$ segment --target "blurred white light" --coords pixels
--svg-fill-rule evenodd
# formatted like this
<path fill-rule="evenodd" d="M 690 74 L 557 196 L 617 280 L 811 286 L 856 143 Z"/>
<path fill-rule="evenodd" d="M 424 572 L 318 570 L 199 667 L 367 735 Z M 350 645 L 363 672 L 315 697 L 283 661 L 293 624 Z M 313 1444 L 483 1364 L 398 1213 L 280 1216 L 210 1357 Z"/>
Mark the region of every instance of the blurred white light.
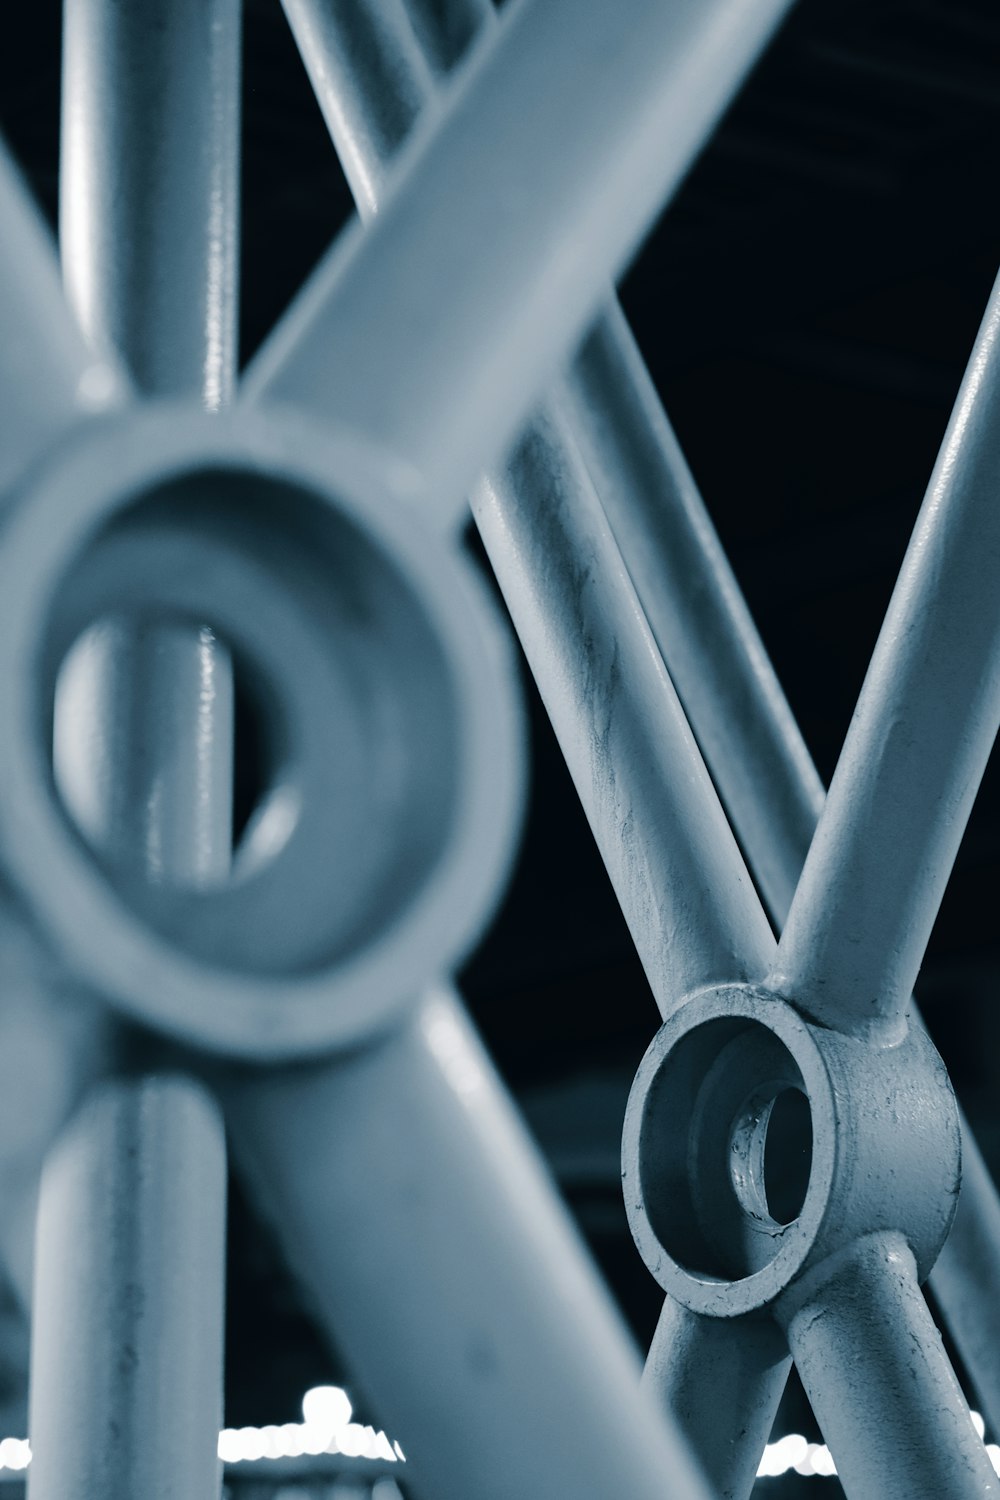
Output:
<path fill-rule="evenodd" d="M 985 1424 L 984 1419 L 978 1411 L 971 1410 L 970 1413 L 972 1424 L 978 1435 L 981 1439 L 985 1437 Z"/>
<path fill-rule="evenodd" d="M 317 1386 L 307 1391 L 302 1399 L 302 1408 L 305 1425 L 316 1433 L 317 1437 L 322 1433 L 326 1433 L 326 1444 L 350 1423 L 353 1407 L 343 1388 L 332 1386 Z"/>
<path fill-rule="evenodd" d="M 817 1444 L 812 1448 L 812 1464 L 814 1473 L 823 1476 L 836 1476 L 836 1466 L 828 1446 Z"/>
<path fill-rule="evenodd" d="M 30 1461 L 30 1442 L 26 1439 L 19 1439 L 10 1437 L 0 1441 L 0 1468 L 5 1468 L 13 1470 L 21 1470 L 27 1467 Z"/>
<path fill-rule="evenodd" d="M 766 1446 L 757 1471 L 757 1478 L 780 1477 L 793 1469 L 803 1477 L 818 1476 L 832 1476 L 837 1472 L 830 1450 L 824 1445 L 810 1442 L 800 1434 L 790 1434 Z"/>
<path fill-rule="evenodd" d="M 986 1444 L 986 1450 L 987 1454 L 995 1471 L 1000 1476 L 1000 1447 L 996 1444 Z"/>

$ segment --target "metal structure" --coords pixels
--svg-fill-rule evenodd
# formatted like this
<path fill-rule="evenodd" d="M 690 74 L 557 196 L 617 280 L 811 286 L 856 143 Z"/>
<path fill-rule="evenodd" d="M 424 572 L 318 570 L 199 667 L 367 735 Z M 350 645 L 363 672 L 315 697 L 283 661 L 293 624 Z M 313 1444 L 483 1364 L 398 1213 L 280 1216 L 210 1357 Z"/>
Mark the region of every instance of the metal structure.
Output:
<path fill-rule="evenodd" d="M 0 1020 L 0 1042 L 31 1047 L 57 1098 L 20 1154 L 23 1180 L 42 1164 L 34 1277 L 28 1272 L 32 1191 L 6 1205 L 0 1250 L 32 1313 L 30 1500 L 219 1493 L 226 1135 L 318 1313 L 409 1456 L 408 1481 L 422 1500 L 747 1495 L 793 1358 L 850 1497 L 1000 1494 L 1000 1487 L 919 1290 L 928 1275 L 991 1422 L 1000 1425 L 1000 1206 L 909 995 L 1000 717 L 1000 629 L 994 576 L 1000 451 L 998 302 L 988 310 L 829 795 L 826 799 L 610 287 L 784 13 L 784 0 L 515 0 L 496 24 L 487 0 L 285 0 L 286 12 L 364 219 L 334 246 L 241 381 L 236 378 L 239 8 L 236 0 L 66 0 L 61 235 L 62 272 L 9 161 L 0 171 L 0 612 L 0 853 L 5 917 L 49 986 L 45 1009 Z M 663 1015 L 629 1100 L 623 1147 L 624 1197 L 638 1250 L 667 1295 L 646 1375 L 465 1014 L 451 979 L 494 903 L 517 835 L 521 730 L 508 641 L 457 541 L 467 498 Z M 231 838 L 234 699 L 252 703 L 266 743 L 266 783 L 236 849 Z M 813 1154 L 803 1174 L 785 1111 L 790 1096 L 807 1100 Z M 776 942 L 736 836 L 782 936 Z"/>

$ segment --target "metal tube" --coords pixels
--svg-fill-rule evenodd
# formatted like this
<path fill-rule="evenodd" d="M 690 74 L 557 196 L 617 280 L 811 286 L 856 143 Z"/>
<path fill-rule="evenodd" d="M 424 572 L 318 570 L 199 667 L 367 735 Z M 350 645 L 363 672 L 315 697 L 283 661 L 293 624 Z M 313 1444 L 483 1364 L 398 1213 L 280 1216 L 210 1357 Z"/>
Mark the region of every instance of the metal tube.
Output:
<path fill-rule="evenodd" d="M 761 890 L 778 925 L 784 921 L 823 805 L 824 791 L 621 310 L 611 308 L 589 334 L 565 381 L 575 420 L 573 428 L 661 652 Z M 931 1285 L 992 1426 L 1000 1431 L 1000 1305 L 992 1291 L 1000 1282 L 1000 1201 L 967 1122 L 963 1117 L 963 1186 L 958 1217 L 931 1276 Z"/>
<path fill-rule="evenodd" d="M 772 960 L 773 938 L 684 718 L 561 410 L 553 403 L 531 423 L 506 463 L 476 488 L 472 510 L 661 1010 L 666 1015 L 683 993 L 714 980 L 762 976 Z M 340 150 L 361 161 L 366 180 L 384 192 L 386 162 L 371 159 L 376 151 L 394 152 L 421 97 L 430 97 L 430 76 L 413 35 L 407 33 L 393 6 L 340 2 L 334 10 L 313 0 L 294 0 L 285 6 L 313 78 L 321 78 L 324 111 Z M 369 61 L 342 98 L 338 89 L 350 58 L 330 55 L 355 28 L 363 35 L 376 24 L 364 19 L 374 10 L 384 33 L 393 25 L 391 49 L 384 65 Z M 380 130 L 377 90 L 389 70 L 410 80 L 394 139 Z"/>
<path fill-rule="evenodd" d="M 1000 627 L 994 561 L 1000 542 L 1000 515 L 994 501 L 1000 479 L 997 413 L 1000 400 L 1000 283 L 992 295 L 883 627 L 782 938 L 772 984 L 822 1022 L 858 1034 L 899 1032 L 939 903 L 1000 721 Z"/>
<path fill-rule="evenodd" d="M 820 1267 L 786 1296 L 795 1299 L 782 1308 L 792 1355 L 848 1496 L 878 1495 L 889 1500 L 961 1500 L 1000 1495 L 1000 1483 L 970 1419 L 969 1411 L 919 1289 L 912 1255 L 901 1235 L 881 1234 L 868 1237 Z"/>
<path fill-rule="evenodd" d="M 446 990 L 422 998 L 409 1025 L 364 1051 L 309 1069 L 223 1078 L 219 1086 L 235 1150 L 298 1275 L 309 1288 L 320 1323 L 352 1363 L 386 1423 L 406 1449 L 418 1494 L 438 1500 L 508 1500 L 511 1495 L 558 1500 L 707 1495 L 682 1446 L 641 1393 L 638 1358 L 459 1002 Z"/>
<path fill-rule="evenodd" d="M 825 798 L 823 789 L 628 325 L 612 297 L 566 375 L 564 432 L 548 436 L 567 448 L 559 461 L 572 472 L 574 443 L 583 453 L 653 633 L 765 897 L 779 925 L 784 921 Z M 479 26 L 488 27 L 497 17 L 486 0 L 454 0 L 430 9 L 414 0 L 406 6 L 420 45 L 415 47 L 396 5 L 358 5 L 357 0 L 286 0 L 285 8 L 339 152 L 370 183 L 384 181 L 385 159 L 399 146 L 429 89 L 425 63 L 442 73 L 462 55 Z M 960 1213 L 931 1281 L 987 1412 L 1000 1427 L 1000 1380 L 991 1333 L 993 1298 L 981 1294 L 1000 1277 L 1000 1213 L 997 1196 L 966 1125 L 966 1159 L 981 1169 L 967 1171 Z M 537 645 L 531 657 L 623 906 L 633 912 L 616 824 L 602 809 L 602 785 L 587 756 L 588 737 L 574 733 L 566 708 L 568 673 L 553 670 L 569 644 L 554 641 L 553 622 L 536 613 L 533 629 L 522 602 L 514 621 Z M 518 557 L 536 556 L 524 516 L 545 510 L 552 489 L 550 461 L 535 491 L 522 464 Z M 671 990 L 659 934 L 633 922 L 634 935 L 662 1004 Z M 354 37 L 372 35 L 388 55 L 358 58 L 348 79 L 345 64 Z M 518 590 L 510 561 L 494 536 L 493 561 L 512 601 Z M 386 80 L 400 93 L 392 130 L 384 130 Z M 585 695 L 575 705 L 578 726 L 594 712 Z M 376 209 L 378 196 L 358 199 L 363 215 Z M 599 576 L 616 569 L 605 557 Z M 662 889 L 652 908 L 665 909 Z"/>
<path fill-rule="evenodd" d="M 618 896 L 661 1012 L 665 1015 L 691 990 L 738 975 L 755 979 L 765 972 L 775 942 L 587 475 L 555 418 L 539 415 L 502 469 L 482 482 L 473 495 L 473 513 Z"/>
<path fill-rule="evenodd" d="M 714 1493 L 726 1500 L 746 1500 L 753 1487 L 761 1455 L 770 1435 L 791 1362 L 784 1336 L 770 1317 L 722 1319 L 699 1316 L 668 1296 L 657 1324 L 646 1362 L 643 1383 L 655 1393 L 658 1403 L 676 1418 Z"/>
<path fill-rule="evenodd" d="M 0 326 L 5 330 L 0 345 L 0 494 L 6 491 L 28 464 L 41 455 L 76 422 L 125 398 L 124 381 L 112 358 L 89 347 L 67 309 L 52 241 L 6 150 L 0 142 Z"/>
<path fill-rule="evenodd" d="M 192 1083 L 147 1080 L 104 1088 L 83 1107 L 45 1175 L 39 1217 L 31 1388 L 32 1500 L 63 1500 L 72 1493 L 217 1495 L 222 1484 L 216 1446 L 222 1422 L 222 1351 L 225 1215 L 225 1150 L 219 1115 Z M 235 255 L 240 15 L 237 0 L 157 0 L 153 7 L 78 0 L 65 9 L 61 234 L 68 291 L 93 342 L 118 349 L 144 392 L 189 395 L 212 410 L 228 399 L 235 371 Z M 64 662 L 55 709 L 55 773 L 84 834 L 107 856 L 152 881 L 203 885 L 225 877 L 230 864 L 233 697 L 231 661 L 210 632 L 181 622 L 98 620 Z M 67 1259 L 68 1242 L 85 1250 Z"/>
<path fill-rule="evenodd" d="M 247 380 L 247 394 L 298 403 L 373 440 L 419 481 L 447 527 L 463 512 L 465 492 L 484 463 L 500 451 L 599 300 L 604 283 L 626 260 L 653 216 L 680 179 L 785 7 L 783 0 L 717 0 L 705 5 L 662 4 L 662 0 L 527 0 L 506 15 L 492 45 L 482 47 L 450 97 L 440 128 L 424 133 L 364 245 L 356 233 L 334 248 L 257 358 Z"/>
<path fill-rule="evenodd" d="M 430 71 L 417 47 L 402 0 L 378 0 L 377 4 L 360 6 L 353 0 L 281 0 L 345 175 L 362 215 L 372 217 L 383 198 L 386 165 L 435 91 Z"/>
<path fill-rule="evenodd" d="M 210 411 L 222 407 L 233 391 L 236 347 L 240 0 L 152 0 L 118 4 L 103 0 L 69 0 L 64 19 L 60 240 L 68 295 L 87 333 L 121 351 L 140 390 L 154 395 L 199 395 Z"/>
<path fill-rule="evenodd" d="M 1000 1308 L 996 1290 L 1000 1285 L 1000 1202 L 988 1169 L 971 1132 L 963 1121 L 962 1150 L 962 1183 L 955 1220 L 947 1242 L 930 1276 L 930 1286 L 969 1376 L 991 1431 L 1000 1432 Z"/>
<path fill-rule="evenodd" d="M 30 1425 L 33 1453 L 28 1484 L 30 1500 L 66 1500 L 72 1496 L 209 1498 L 222 1484 L 217 1452 L 221 1401 L 226 1174 L 223 1128 L 216 1106 L 198 1085 L 178 1077 L 108 1083 L 90 1096 L 51 1153 L 43 1173 L 38 1226 L 31 1364 Z"/>
<path fill-rule="evenodd" d="M 574 432 L 656 640 L 726 808 L 752 865 L 760 889 L 779 925 L 785 918 L 824 800 L 824 791 L 697 488 L 621 309 L 612 302 L 587 336 L 564 382 Z"/>

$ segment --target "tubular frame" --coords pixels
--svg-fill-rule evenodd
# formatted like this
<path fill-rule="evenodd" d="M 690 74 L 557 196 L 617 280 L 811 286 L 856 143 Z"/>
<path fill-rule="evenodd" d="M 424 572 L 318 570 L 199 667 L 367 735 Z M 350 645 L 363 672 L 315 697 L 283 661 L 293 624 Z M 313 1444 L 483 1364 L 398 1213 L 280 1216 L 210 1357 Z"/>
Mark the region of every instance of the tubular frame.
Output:
<path fill-rule="evenodd" d="M 749 979 L 799 1027 L 816 1020 L 835 1035 L 831 1052 L 891 1078 L 893 1050 L 914 1058 L 909 993 L 1000 715 L 987 541 L 996 480 L 996 301 L 986 318 L 841 762 L 777 949 L 663 661 L 689 682 L 699 674 L 663 626 L 678 588 L 635 560 L 654 520 L 633 502 L 665 464 L 694 554 L 719 587 L 705 614 L 734 628 L 724 659 L 745 658 L 726 691 L 750 691 L 762 730 L 757 757 L 777 746 L 796 763 L 793 778 L 776 778 L 755 838 L 771 905 L 781 907 L 791 885 L 761 830 L 777 821 L 778 854 L 804 838 L 820 794 L 768 666 L 654 402 L 627 402 L 609 430 L 599 426 L 616 389 L 642 393 L 643 374 L 614 308 L 590 335 L 572 377 L 475 493 L 473 510 L 668 1024 L 696 990 L 706 1002 Z M 634 0 L 628 10 L 591 0 L 570 43 L 570 0 L 517 6 L 391 172 L 387 162 L 474 18 L 457 5 L 435 41 L 425 5 L 331 3 L 320 24 L 307 0 L 286 0 L 314 79 L 327 79 L 345 121 L 347 171 L 378 225 L 335 250 L 254 365 L 244 395 L 332 415 L 377 451 L 389 487 L 420 501 L 449 542 L 477 467 L 510 437 L 655 210 L 675 184 L 784 7 L 722 0 L 697 14 Z M 654 1496 L 668 1467 L 681 1495 L 703 1492 L 672 1431 L 639 1396 L 630 1353 L 451 995 L 425 995 L 399 1032 L 314 1072 L 302 1098 L 303 1074 L 215 1074 L 252 1177 L 279 1211 L 291 1252 L 315 1290 L 334 1270 L 347 1289 L 320 1312 L 331 1333 L 344 1332 L 375 1394 L 424 1447 L 417 1485 L 444 1496 L 519 1493 L 574 1497 L 590 1484 Z M 810 1266 L 773 1303 L 853 1496 L 873 1468 L 888 1495 L 998 1493 L 919 1293 L 917 1266 L 905 1237 L 879 1224 Z M 745 1493 L 788 1367 L 775 1321 L 702 1317 L 669 1300 L 647 1372 L 723 1494 Z M 112 355 L 89 353 L 56 303 L 43 243 L 9 178 L 0 181 L 11 216 L 10 278 L 0 290 L 16 338 L 2 371 L 7 391 L 25 358 L 46 399 L 6 409 L 11 484 L 90 410 L 110 409 L 125 389 Z M 87 172 L 77 170 L 69 195 L 67 244 L 93 349 L 120 348 L 146 389 L 186 388 L 188 361 L 170 311 L 143 301 L 114 256 L 130 236 L 85 223 Z M 428 1288 L 392 1234 L 370 1268 L 329 1229 L 337 1192 L 370 1202 L 361 1152 L 377 1153 L 391 1099 L 448 1186 L 419 1224 L 423 1268 L 434 1268 L 426 1311 L 410 1306 Z M 207 153 L 209 275 L 194 280 L 218 300 L 194 336 L 203 400 L 213 409 L 226 400 L 234 310 L 232 166 Z M 191 697 L 157 661 L 142 736 L 154 740 L 160 724 L 190 751 Z M 405 1361 L 385 1361 L 351 1312 L 371 1273 L 384 1292 L 390 1329 L 413 1341 Z M 701 1395 L 718 1370 L 742 1372 L 724 1456 L 711 1452 Z M 417 1386 L 419 1356 L 440 1335 L 440 1358 L 479 1451 Z M 409 1193 L 427 1192 L 424 1161 L 394 1182 L 394 1139 L 375 1168 L 382 1230 Z M 315 1135 L 337 1126 L 359 1153 L 317 1184 L 302 1167 Z M 87 1170 L 45 1200 L 55 1213 L 115 1150 L 130 1103 L 86 1144 Z M 477 1466 L 500 1461 L 510 1421 L 539 1425 L 531 1449 L 485 1480 Z M 498 181 L 520 209 L 502 235 L 485 233 L 483 208 Z M 505 1395 L 492 1412 L 461 1380 L 477 1360 L 483 1378 L 504 1366 Z M 127 175 L 105 201 L 134 215 L 133 238 L 147 230 L 141 187 Z M 96 1279 L 159 1271 L 127 1250 L 123 1269 L 95 1239 Z M 129 855 L 137 833 L 100 804 L 93 829 Z M 212 849 L 228 808 L 224 753 L 207 799 Z M 727 765 L 709 709 L 687 696 L 709 759 Z M 511 1281 L 473 1353 L 461 1341 L 504 1278 Z M 974 1227 L 987 1236 L 992 1196 L 974 1157 Z M 113 156 L 77 131 L 97 183 Z M 574 1306 L 545 1308 L 546 1295 L 568 1271 Z M 921 1461 L 899 1465 L 908 1435 L 923 1416 Z M 131 751 L 114 737 L 114 695 L 105 757 L 117 770 Z M 228 741 L 223 692 L 209 719 L 213 746 Z M 191 804 L 193 778 L 183 773 L 171 829 Z M 884 1430 L 867 1419 L 872 1391 L 890 1403 Z M 726 796 L 737 823 L 748 797 L 737 776 Z M 927 709 L 927 662 L 947 708 Z M 566 1367 L 573 1397 L 545 1402 Z M 922 875 L 905 883 L 898 869 L 901 846 Z M 550 1267 L 551 1286 L 532 1287 L 534 1257 Z M 102 773 L 90 766 L 78 776 L 84 802 Z M 494 1222 L 497 1192 L 520 1244 Z M 459 1306 L 458 1337 L 434 1321 Z M 127 115 L 148 102 L 114 88 Z M 79 690 L 95 704 L 103 666 Z M 84 28 L 86 42 L 105 40 L 99 19 Z M 836 1324 L 837 1381 L 825 1331 Z M 79 75 L 89 87 L 101 71 L 92 58 Z M 71 1462 L 52 1494 L 75 1487 Z M 862 1377 L 844 1356 L 864 1346 Z M 566 240 L 588 250 L 566 264 Z M 384 113 L 365 114 L 372 86 Z M 340 68 L 321 71 L 326 47 Z M 177 848 L 198 850 L 197 830 Z"/>

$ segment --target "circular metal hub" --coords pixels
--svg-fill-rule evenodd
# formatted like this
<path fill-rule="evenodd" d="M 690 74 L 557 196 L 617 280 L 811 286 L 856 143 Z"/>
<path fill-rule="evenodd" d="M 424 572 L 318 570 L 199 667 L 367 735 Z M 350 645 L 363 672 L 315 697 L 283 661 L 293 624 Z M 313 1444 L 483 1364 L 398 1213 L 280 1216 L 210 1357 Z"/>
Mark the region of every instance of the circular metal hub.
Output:
<path fill-rule="evenodd" d="M 306 422 L 253 410 L 229 419 L 162 408 L 127 417 L 74 447 L 32 487 L 6 520 L 0 572 L 0 714 L 2 718 L 0 840 L 4 869 L 78 977 L 137 1018 L 204 1046 L 236 1055 L 290 1056 L 347 1043 L 379 1026 L 461 957 L 489 911 L 514 843 L 519 802 L 520 736 L 510 661 L 487 602 L 455 549 L 427 533 L 372 477 L 381 470 L 353 443 L 317 434 Z M 259 706 L 270 770 L 253 847 L 243 852 L 230 881 L 195 891 L 143 880 L 90 847 L 57 792 L 52 767 L 53 706 L 59 680 L 97 628 L 152 620 L 207 625 L 228 648 Z"/>
<path fill-rule="evenodd" d="M 629 1225 L 646 1264 L 664 1289 L 697 1313 L 734 1317 L 769 1305 L 808 1268 L 859 1237 L 887 1228 L 904 1233 L 925 1276 L 951 1227 L 959 1177 L 958 1114 L 943 1065 L 926 1036 L 912 1026 L 898 1045 L 880 1048 L 808 1022 L 788 1002 L 746 985 L 697 992 L 662 1026 L 638 1070 L 626 1112 L 622 1174 Z"/>

